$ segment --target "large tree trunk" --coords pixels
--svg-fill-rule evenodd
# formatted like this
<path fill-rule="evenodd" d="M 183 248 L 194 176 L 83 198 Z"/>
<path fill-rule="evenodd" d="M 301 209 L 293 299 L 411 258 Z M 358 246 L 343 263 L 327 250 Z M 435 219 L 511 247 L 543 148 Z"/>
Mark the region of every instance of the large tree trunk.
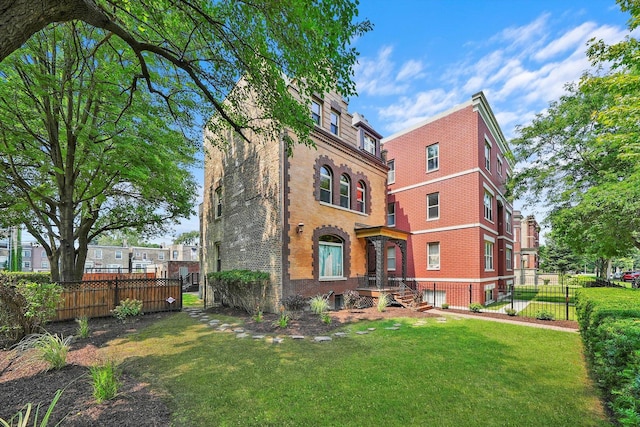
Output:
<path fill-rule="evenodd" d="M 93 0 L 4 0 L 0 6 L 0 62 L 10 54 L 22 46 L 32 35 L 41 30 L 51 23 L 67 21 L 77 19 L 102 28 L 110 20 Z"/>

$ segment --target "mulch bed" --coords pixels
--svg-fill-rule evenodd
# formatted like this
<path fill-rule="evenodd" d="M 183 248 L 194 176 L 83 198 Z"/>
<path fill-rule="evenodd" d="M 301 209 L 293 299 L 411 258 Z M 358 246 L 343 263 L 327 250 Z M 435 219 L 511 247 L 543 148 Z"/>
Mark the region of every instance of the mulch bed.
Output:
<path fill-rule="evenodd" d="M 57 371 L 47 371 L 43 363 L 19 356 L 16 352 L 0 348 L 0 418 L 9 419 L 28 402 L 42 405 L 41 413 L 45 412 L 57 389 L 65 389 L 56 406 L 50 425 L 54 425 L 67 413 L 62 425 L 75 427 L 84 426 L 165 426 L 169 424 L 170 413 L 162 397 L 147 384 L 125 374 L 121 378 L 122 385 L 119 396 L 113 400 L 98 405 L 93 398 L 88 367 L 102 363 L 99 349 L 111 340 L 140 330 L 156 321 L 175 313 L 159 313 L 141 316 L 133 323 L 123 323 L 113 318 L 92 319 L 89 323 L 91 332 L 90 338 L 76 340 L 72 345 L 67 357 L 68 365 Z M 428 312 L 422 313 L 396 307 L 390 307 L 382 313 L 373 308 L 360 310 L 331 312 L 332 320 L 330 325 L 319 321 L 317 316 L 307 313 L 302 313 L 291 321 L 285 330 L 274 325 L 279 315 L 266 313 L 260 323 L 245 313 L 229 308 L 219 307 L 208 311 L 237 317 L 246 330 L 260 334 L 317 336 L 327 335 L 340 326 L 365 320 L 376 320 L 401 317 L 433 317 L 438 315 Z M 498 317 L 518 321 L 577 328 L 577 322 L 555 321 L 542 321 L 534 319 L 514 318 L 492 313 L 477 313 L 477 317 Z M 76 322 L 62 322 L 46 325 L 50 333 L 64 336 L 75 335 L 77 328 Z"/>

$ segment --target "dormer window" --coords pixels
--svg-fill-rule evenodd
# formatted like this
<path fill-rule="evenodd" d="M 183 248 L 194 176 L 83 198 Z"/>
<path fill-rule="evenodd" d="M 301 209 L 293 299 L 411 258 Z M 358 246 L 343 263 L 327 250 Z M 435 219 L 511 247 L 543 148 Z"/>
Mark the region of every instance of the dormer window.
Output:
<path fill-rule="evenodd" d="M 373 155 L 377 154 L 376 153 L 376 139 L 367 134 L 364 134 L 363 147 L 364 150 Z"/>

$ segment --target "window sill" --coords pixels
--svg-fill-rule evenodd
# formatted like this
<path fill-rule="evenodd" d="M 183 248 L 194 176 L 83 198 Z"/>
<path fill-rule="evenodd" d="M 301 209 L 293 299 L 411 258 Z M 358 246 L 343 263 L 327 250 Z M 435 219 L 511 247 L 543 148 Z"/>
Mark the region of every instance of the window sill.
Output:
<path fill-rule="evenodd" d="M 358 211 L 342 207 L 341 206 L 321 201 L 319 201 L 320 205 L 332 208 L 351 213 L 359 215 L 364 217 L 368 217 L 369 215 L 365 213 Z"/>
<path fill-rule="evenodd" d="M 345 281 L 348 279 L 345 277 L 336 277 L 324 278 L 322 277 L 318 279 L 320 282 L 339 281 Z"/>

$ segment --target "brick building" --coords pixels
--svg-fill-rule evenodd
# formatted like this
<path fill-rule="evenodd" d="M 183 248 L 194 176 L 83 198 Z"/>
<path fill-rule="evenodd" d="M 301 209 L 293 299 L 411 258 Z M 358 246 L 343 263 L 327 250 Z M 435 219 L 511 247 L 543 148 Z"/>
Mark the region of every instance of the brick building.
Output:
<path fill-rule="evenodd" d="M 539 264 L 539 237 L 540 227 L 533 215 L 523 216 L 520 211 L 513 211 L 514 241 L 514 262 L 516 281 L 519 284 L 532 283 L 537 283 L 537 275 Z"/>
<path fill-rule="evenodd" d="M 311 134 L 315 149 L 296 143 L 289 158 L 284 141 L 249 136 L 251 144 L 229 133 L 228 144 L 224 149 L 212 147 L 206 138 L 204 197 L 201 211 L 202 273 L 235 269 L 247 269 L 270 272 L 272 286 L 267 297 L 274 310 L 284 296 L 296 294 L 311 296 L 333 292 L 331 303 L 340 307 L 342 293 L 348 289 L 356 289 L 364 276 L 373 271 L 378 284 L 384 282 L 385 268 L 384 245 L 390 241 L 403 248 L 407 234 L 386 227 L 386 186 L 387 168 L 380 145 L 381 137 L 361 115 L 348 113 L 346 101 L 340 95 L 329 94 L 312 99 L 310 113 L 316 124 Z"/>
<path fill-rule="evenodd" d="M 513 167 L 507 143 L 496 119 L 484 95 L 482 91 L 472 96 L 470 100 L 436 116 L 388 137 L 382 141 L 389 167 L 388 194 L 388 225 L 411 232 L 407 246 L 408 276 L 416 281 L 426 301 L 466 306 L 470 301 L 488 303 L 497 299 L 514 280 L 514 253 L 513 210 L 510 202 L 505 196 L 505 184 Z M 395 260 L 398 255 L 397 248 L 387 248 L 389 260 Z"/>

